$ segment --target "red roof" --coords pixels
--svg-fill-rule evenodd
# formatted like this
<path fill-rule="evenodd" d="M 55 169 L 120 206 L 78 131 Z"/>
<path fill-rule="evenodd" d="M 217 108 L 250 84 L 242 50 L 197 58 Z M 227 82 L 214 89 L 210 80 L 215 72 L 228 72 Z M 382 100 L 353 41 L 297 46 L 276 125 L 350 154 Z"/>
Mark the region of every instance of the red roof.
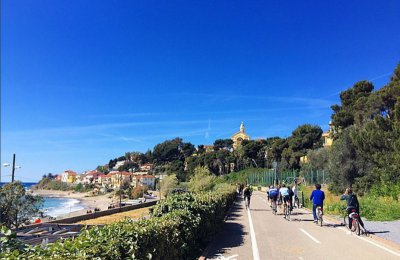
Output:
<path fill-rule="evenodd" d="M 77 173 L 71 170 L 66 170 L 65 173 L 67 173 L 69 175 L 73 175 L 73 176 L 77 175 Z"/>

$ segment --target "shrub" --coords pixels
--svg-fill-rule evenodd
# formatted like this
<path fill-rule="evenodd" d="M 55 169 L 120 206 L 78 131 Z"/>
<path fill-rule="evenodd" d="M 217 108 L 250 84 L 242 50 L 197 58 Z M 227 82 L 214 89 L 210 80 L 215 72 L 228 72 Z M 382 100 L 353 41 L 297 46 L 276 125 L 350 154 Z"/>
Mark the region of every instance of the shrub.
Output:
<path fill-rule="evenodd" d="M 229 187 L 221 185 L 218 189 L 212 192 L 205 192 L 197 194 L 191 193 L 172 195 L 155 206 L 151 218 L 134 221 L 128 218 L 123 221 L 100 227 L 96 227 L 83 230 L 79 236 L 73 239 L 60 240 L 44 248 L 38 247 L 14 248 L 12 244 L 9 249 L 0 253 L 0 258 L 46 259 L 195 259 L 212 237 L 222 226 L 226 212 L 234 200 L 236 194 L 233 186 Z"/>

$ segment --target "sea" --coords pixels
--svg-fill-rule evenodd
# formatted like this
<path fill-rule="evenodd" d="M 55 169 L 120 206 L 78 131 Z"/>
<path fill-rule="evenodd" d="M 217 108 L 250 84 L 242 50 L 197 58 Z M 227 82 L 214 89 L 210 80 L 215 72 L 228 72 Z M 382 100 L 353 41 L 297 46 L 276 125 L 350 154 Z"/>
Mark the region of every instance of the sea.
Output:
<path fill-rule="evenodd" d="M 42 209 L 45 215 L 53 217 L 58 217 L 62 215 L 66 215 L 72 212 L 77 211 L 84 209 L 84 207 L 80 202 L 79 200 L 71 198 L 46 197 L 44 197 L 43 206 L 42 204 Z M 33 186 L 37 184 L 38 183 L 30 182 L 24 182 L 26 183 L 22 183 L 25 188 L 25 189 L 29 189 Z M 2 186 L 7 183 L 2 182 L 1 181 L 0 186 L 1 188 Z"/>

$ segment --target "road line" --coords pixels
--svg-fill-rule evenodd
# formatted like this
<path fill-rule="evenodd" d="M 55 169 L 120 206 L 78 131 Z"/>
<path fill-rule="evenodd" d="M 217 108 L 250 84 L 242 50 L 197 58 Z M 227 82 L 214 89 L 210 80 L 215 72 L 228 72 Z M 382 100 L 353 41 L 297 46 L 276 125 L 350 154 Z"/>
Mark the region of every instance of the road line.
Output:
<path fill-rule="evenodd" d="M 251 243 L 252 243 L 253 259 L 256 260 L 260 260 L 260 258 L 257 243 L 255 234 L 254 230 L 251 216 L 250 211 L 251 210 L 247 209 L 248 216 L 250 229 Z"/>
<path fill-rule="evenodd" d="M 304 260 L 304 258 L 303 257 L 299 257 L 299 260 Z"/>
<path fill-rule="evenodd" d="M 369 240 L 363 237 L 357 236 L 355 236 L 355 237 L 378 247 L 384 250 L 397 256 L 400 256 L 400 253 L 398 253 L 394 251 L 376 243 Z M 341 227 L 337 228 L 343 231 L 347 233 L 345 234 L 351 234 L 351 232 L 347 229 Z"/>
<path fill-rule="evenodd" d="M 315 238 L 303 229 L 301 227 L 300 230 L 301 231 L 305 234 L 315 242 L 319 244 L 321 244 L 321 242 Z"/>
<path fill-rule="evenodd" d="M 387 248 L 383 246 L 371 241 L 366 239 L 366 238 L 358 236 L 355 236 L 358 238 L 369 243 L 378 247 L 384 250 L 397 256 L 400 256 L 400 253 L 398 253 Z"/>

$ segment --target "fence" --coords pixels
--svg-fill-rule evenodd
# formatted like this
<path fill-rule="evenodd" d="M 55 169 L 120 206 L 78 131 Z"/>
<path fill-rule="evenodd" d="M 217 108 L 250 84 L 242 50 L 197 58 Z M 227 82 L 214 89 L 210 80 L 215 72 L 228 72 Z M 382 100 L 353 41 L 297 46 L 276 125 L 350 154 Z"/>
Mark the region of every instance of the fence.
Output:
<path fill-rule="evenodd" d="M 329 181 L 329 176 L 324 170 L 318 171 L 295 171 L 277 172 L 273 170 L 267 170 L 263 172 L 257 172 L 251 173 L 247 175 L 247 182 L 257 186 L 268 186 L 280 183 L 292 184 L 295 181 L 303 183 L 306 185 L 310 185 L 316 183 L 327 184 Z"/>

